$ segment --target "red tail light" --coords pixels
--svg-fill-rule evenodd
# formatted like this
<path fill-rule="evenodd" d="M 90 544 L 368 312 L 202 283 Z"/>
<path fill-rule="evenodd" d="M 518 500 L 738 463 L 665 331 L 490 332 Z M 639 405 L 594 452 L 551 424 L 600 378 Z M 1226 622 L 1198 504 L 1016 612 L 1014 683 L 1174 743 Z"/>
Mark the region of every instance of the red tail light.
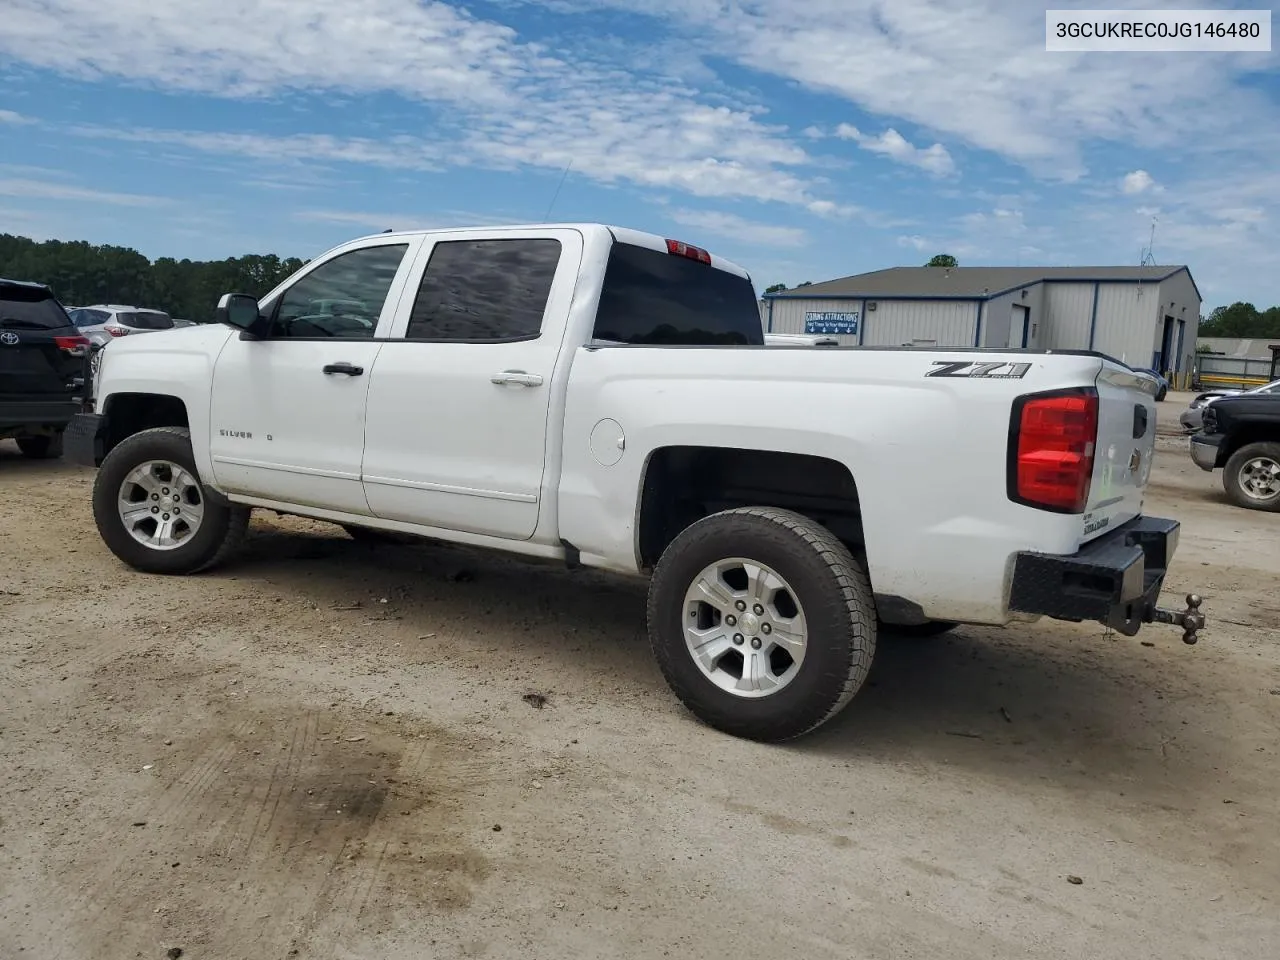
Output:
<path fill-rule="evenodd" d="M 706 264 L 712 264 L 711 256 L 708 251 L 679 241 L 668 239 L 666 242 L 668 253 L 672 255 L 685 257 Z"/>
<path fill-rule="evenodd" d="M 1010 431 L 1008 483 L 1008 494 L 1011 500 L 1025 505 L 1059 513 L 1082 514 L 1088 501 L 1094 458 L 1098 419 L 1098 397 L 1095 390 L 1088 388 L 1029 395 L 1015 400 Z"/>
<path fill-rule="evenodd" d="M 118 337 L 127 335 L 129 331 L 127 328 L 110 325 L 106 325 L 104 329 L 113 337 Z"/>
<path fill-rule="evenodd" d="M 90 347 L 90 342 L 84 335 L 72 335 L 68 336 L 54 336 L 54 342 L 57 347 L 75 357 L 82 357 L 88 354 Z"/>

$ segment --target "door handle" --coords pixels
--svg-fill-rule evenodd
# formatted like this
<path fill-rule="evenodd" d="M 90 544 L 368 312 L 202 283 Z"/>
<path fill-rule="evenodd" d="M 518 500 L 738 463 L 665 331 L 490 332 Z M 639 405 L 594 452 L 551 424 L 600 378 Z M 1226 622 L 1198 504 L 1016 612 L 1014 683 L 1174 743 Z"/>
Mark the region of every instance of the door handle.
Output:
<path fill-rule="evenodd" d="M 345 361 L 325 365 L 322 369 L 326 375 L 339 374 L 344 374 L 353 377 L 363 375 L 363 367 L 353 365 Z"/>
<path fill-rule="evenodd" d="M 542 385 L 544 377 L 519 370 L 506 370 L 491 377 L 491 382 L 496 385 L 505 385 L 510 384 L 528 387 L 534 387 Z"/>

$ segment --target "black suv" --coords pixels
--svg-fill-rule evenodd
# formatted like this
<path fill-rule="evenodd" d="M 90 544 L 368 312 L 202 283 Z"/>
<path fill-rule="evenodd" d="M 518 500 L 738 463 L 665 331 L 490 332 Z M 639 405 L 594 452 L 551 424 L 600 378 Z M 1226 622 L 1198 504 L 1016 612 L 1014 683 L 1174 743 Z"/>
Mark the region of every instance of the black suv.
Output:
<path fill-rule="evenodd" d="M 61 456 L 63 431 L 79 408 L 85 389 L 86 358 L 90 353 L 90 341 L 75 328 L 66 311 L 47 285 L 0 279 L 0 439 L 15 438 L 22 453 L 30 458 L 55 458 Z"/>

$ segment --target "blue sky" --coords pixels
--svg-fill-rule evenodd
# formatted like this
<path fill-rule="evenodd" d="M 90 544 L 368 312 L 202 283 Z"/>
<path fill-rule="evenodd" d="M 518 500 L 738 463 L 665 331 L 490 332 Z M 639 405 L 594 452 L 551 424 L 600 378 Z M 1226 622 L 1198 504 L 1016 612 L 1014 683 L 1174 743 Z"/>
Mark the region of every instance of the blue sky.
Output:
<path fill-rule="evenodd" d="M 0 232 L 129 245 L 151 256 L 214 258 L 253 252 L 309 257 L 344 239 L 390 227 L 554 220 L 597 220 L 635 227 L 705 246 L 748 267 L 758 285 L 818 281 L 952 253 L 964 264 L 1136 264 L 1156 219 L 1155 262 L 1189 264 L 1209 308 L 1237 299 L 1280 304 L 1280 62 L 1275 54 L 1046 54 L 1043 5 L 1013 0 L 645 0 L 492 0 L 470 3 L 369 0 L 7 0 L 0 40 Z"/>

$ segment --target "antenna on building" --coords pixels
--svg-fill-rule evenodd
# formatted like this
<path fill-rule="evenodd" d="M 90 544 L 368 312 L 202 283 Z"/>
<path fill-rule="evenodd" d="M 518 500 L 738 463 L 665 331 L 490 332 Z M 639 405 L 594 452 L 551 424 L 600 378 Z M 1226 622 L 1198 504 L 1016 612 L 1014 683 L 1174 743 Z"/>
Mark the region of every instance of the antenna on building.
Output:
<path fill-rule="evenodd" d="M 1158 219 L 1154 216 L 1152 219 L 1149 244 L 1140 252 L 1140 266 L 1147 266 L 1156 264 L 1154 256 L 1154 240 Z"/>

